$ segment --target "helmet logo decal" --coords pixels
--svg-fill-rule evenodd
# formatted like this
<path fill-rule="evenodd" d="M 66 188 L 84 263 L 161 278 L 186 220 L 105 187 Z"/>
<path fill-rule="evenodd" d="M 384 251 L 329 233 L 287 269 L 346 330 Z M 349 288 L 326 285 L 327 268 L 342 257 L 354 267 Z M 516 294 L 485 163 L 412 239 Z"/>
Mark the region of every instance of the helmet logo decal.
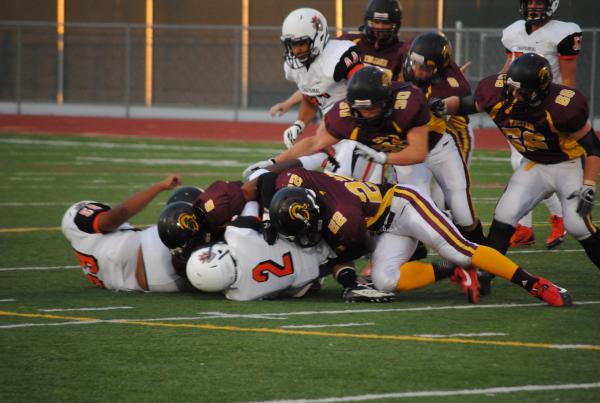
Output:
<path fill-rule="evenodd" d="M 441 54 L 442 53 L 443 60 L 450 60 L 451 56 L 451 51 L 450 46 L 446 44 L 446 45 L 443 46 L 442 50 Z"/>
<path fill-rule="evenodd" d="M 177 223 L 178 221 L 178 226 L 182 228 L 182 229 L 191 230 L 195 232 L 199 231 L 200 227 L 200 226 L 195 217 L 193 214 L 185 213 L 183 213 L 178 216 Z"/>
<path fill-rule="evenodd" d="M 392 79 L 392 71 L 387 69 L 381 69 L 383 70 L 383 74 L 381 78 L 381 82 L 383 87 L 390 87 Z"/>
<path fill-rule="evenodd" d="M 292 219 L 296 219 L 301 220 L 306 222 L 310 220 L 310 213 L 308 209 L 308 203 L 292 203 L 289 208 L 289 214 Z"/>
<path fill-rule="evenodd" d="M 546 66 L 545 66 L 540 69 L 540 70 L 538 74 L 541 82 L 541 88 L 544 89 L 550 84 L 551 78 L 551 73 L 550 69 Z"/>
<path fill-rule="evenodd" d="M 323 30 L 323 25 L 320 19 L 317 15 L 314 15 L 312 18 L 311 22 L 314 28 L 317 32 L 319 32 Z"/>

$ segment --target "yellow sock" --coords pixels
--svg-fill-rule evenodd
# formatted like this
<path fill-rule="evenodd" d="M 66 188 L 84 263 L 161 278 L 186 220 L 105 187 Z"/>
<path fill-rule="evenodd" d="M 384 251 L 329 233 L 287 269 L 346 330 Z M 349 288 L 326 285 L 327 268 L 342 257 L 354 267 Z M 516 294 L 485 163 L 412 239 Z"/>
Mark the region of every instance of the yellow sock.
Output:
<path fill-rule="evenodd" d="M 485 271 L 508 280 L 510 281 L 519 266 L 511 260 L 494 249 L 483 245 L 479 245 L 472 257 L 472 265 L 480 268 Z"/>
<path fill-rule="evenodd" d="M 433 266 L 431 263 L 425 263 L 416 261 L 412 261 L 401 265 L 399 269 L 400 271 L 400 278 L 396 286 L 396 291 L 408 291 L 426 286 L 435 282 Z"/>

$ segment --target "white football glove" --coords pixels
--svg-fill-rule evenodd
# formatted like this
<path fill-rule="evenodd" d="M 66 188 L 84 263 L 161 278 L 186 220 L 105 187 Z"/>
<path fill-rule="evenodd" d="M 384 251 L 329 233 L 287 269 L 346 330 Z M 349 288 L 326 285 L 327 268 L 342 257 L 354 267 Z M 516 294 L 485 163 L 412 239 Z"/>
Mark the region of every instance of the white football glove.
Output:
<path fill-rule="evenodd" d="M 288 149 L 292 147 L 295 143 L 298 137 L 302 132 L 304 130 L 305 126 L 304 122 L 300 120 L 296 120 L 294 124 L 286 129 L 283 134 L 283 139 L 285 144 Z"/>
<path fill-rule="evenodd" d="M 356 142 L 355 154 L 362 156 L 367 159 L 380 164 L 385 164 L 387 160 L 387 153 L 377 151 L 361 143 Z"/>
<path fill-rule="evenodd" d="M 247 180 L 253 172 L 257 171 L 257 170 L 266 168 L 276 163 L 274 159 L 268 159 L 270 160 L 259 161 L 249 166 L 243 171 L 242 176 Z"/>
<path fill-rule="evenodd" d="M 587 184 L 583 184 L 578 191 L 573 192 L 567 199 L 578 198 L 577 212 L 580 216 L 584 218 L 591 214 L 594 206 L 595 190 L 595 186 Z"/>

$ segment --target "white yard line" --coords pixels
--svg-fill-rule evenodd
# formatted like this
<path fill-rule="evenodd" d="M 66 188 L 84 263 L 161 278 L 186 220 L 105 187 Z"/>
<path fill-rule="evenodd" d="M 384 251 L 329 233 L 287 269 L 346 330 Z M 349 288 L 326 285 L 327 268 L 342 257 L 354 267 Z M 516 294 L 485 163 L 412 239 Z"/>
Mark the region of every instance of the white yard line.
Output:
<path fill-rule="evenodd" d="M 346 396 L 312 399 L 299 399 L 273 400 L 257 402 L 252 403 L 325 403 L 342 402 L 363 401 L 383 399 L 392 399 L 422 397 L 442 397 L 466 395 L 488 395 L 503 394 L 525 392 L 535 392 L 539 391 L 543 392 L 557 390 L 595 389 L 600 387 L 600 382 L 592 383 L 568 384 L 530 385 L 472 389 L 450 390 L 424 391 L 403 392 L 350 396 Z"/>
<path fill-rule="evenodd" d="M 38 145 L 62 147 L 74 147 L 91 146 L 95 149 L 121 149 L 143 150 L 172 151 L 180 151 L 192 153 L 197 152 L 206 152 L 211 153 L 216 152 L 245 154 L 249 152 L 254 152 L 264 154 L 275 155 L 282 152 L 283 148 L 259 148 L 237 147 L 221 147 L 188 145 L 184 146 L 156 144 L 148 144 L 138 143 L 134 144 L 111 142 L 96 142 L 65 140 L 45 140 L 0 138 L 0 143 L 23 145 Z"/>
<path fill-rule="evenodd" d="M 530 304 L 497 304 L 429 307 L 374 309 L 359 309 L 320 311 L 285 312 L 252 314 L 240 314 L 220 312 L 199 312 L 203 316 L 180 317 L 144 318 L 132 318 L 85 321 L 81 321 L 34 323 L 25 323 L 4 325 L 0 325 L 0 329 L 19 327 L 70 325 L 97 323 L 147 322 L 160 322 L 215 319 L 236 319 L 240 318 L 249 319 L 261 319 L 284 320 L 291 316 L 340 315 L 370 313 L 401 312 L 432 311 L 471 309 L 506 309 L 524 307 L 546 306 L 546 303 L 532 303 Z M 576 305 L 593 305 L 600 304 L 600 301 L 581 301 L 573 303 Z"/>
<path fill-rule="evenodd" d="M 5 299 L 0 299 L 0 302 L 15 302 L 16 300 L 12 298 L 9 298 Z"/>
<path fill-rule="evenodd" d="M 50 270 L 69 269 L 78 268 L 81 266 L 75 265 L 71 265 L 67 266 L 59 266 L 37 267 L 14 267 L 0 268 L 0 272 L 9 271 L 20 271 L 41 270 Z"/>
<path fill-rule="evenodd" d="M 144 158 L 140 159 L 130 158 L 116 158 L 94 157 L 76 157 L 76 161 L 87 162 L 103 162 L 129 164 L 133 164 L 150 165 L 154 166 L 159 165 L 183 165 L 188 166 L 197 165 L 210 166 L 220 168 L 231 167 L 244 168 L 250 165 L 246 162 L 242 162 L 235 160 L 199 159 L 156 159 Z"/>
<path fill-rule="evenodd" d="M 548 306 L 544 303 L 529 303 L 527 304 L 490 304 L 445 306 L 433 307 L 432 306 L 408 308 L 376 308 L 318 311 L 279 312 L 269 313 L 261 313 L 259 318 L 270 318 L 274 319 L 279 317 L 300 316 L 325 315 L 335 315 L 358 314 L 371 313 L 394 312 L 410 312 L 433 311 L 456 310 L 489 309 L 504 309 L 539 306 Z M 198 315 L 206 315 L 197 318 L 200 319 L 241 318 L 255 318 L 257 314 L 239 314 L 219 312 L 199 312 Z M 591 305 L 600 304 L 600 301 L 580 301 L 573 304 L 576 305 Z"/>
<path fill-rule="evenodd" d="M 119 306 L 115 307 L 97 307 L 75 308 L 60 308 L 42 309 L 38 309 L 39 311 L 44 312 L 57 312 L 80 311 L 105 311 L 112 310 L 131 309 L 135 309 L 134 307 L 128 306 Z"/>
<path fill-rule="evenodd" d="M 306 329 L 319 328 L 340 327 L 344 327 L 367 326 L 371 326 L 376 324 L 374 323 L 343 323 L 341 324 L 334 324 L 312 325 L 294 325 L 280 326 L 280 328 L 291 329 Z"/>
<path fill-rule="evenodd" d="M 487 337 L 502 336 L 506 336 L 510 334 L 506 333 L 499 333 L 486 332 L 482 333 L 465 333 L 443 334 L 420 334 L 414 335 L 418 337 L 436 338 L 440 338 L 461 337 Z"/>

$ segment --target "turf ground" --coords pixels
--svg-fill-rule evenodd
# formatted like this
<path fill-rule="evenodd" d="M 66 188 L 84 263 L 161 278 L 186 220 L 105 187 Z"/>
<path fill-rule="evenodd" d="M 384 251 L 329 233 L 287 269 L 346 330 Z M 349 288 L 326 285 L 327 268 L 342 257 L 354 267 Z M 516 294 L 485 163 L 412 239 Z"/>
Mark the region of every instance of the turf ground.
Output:
<path fill-rule="evenodd" d="M 475 306 L 467 304 L 463 295 L 447 281 L 400 296 L 390 304 L 343 304 L 339 287 L 329 278 L 319 294 L 305 299 L 235 303 L 217 296 L 192 293 L 170 295 L 115 292 L 95 288 L 85 280 L 59 227 L 62 214 L 75 200 L 88 199 L 115 203 L 172 172 L 182 172 L 184 183 L 205 186 L 217 179 L 240 179 L 241 169 L 256 160 L 267 158 L 281 149 L 277 144 L 227 143 L 171 140 L 1 134 L 0 143 L 0 401 L 269 401 L 273 400 L 466 402 L 559 401 L 598 402 L 600 393 L 600 272 L 590 263 L 576 241 L 570 238 L 555 251 L 547 252 L 542 244 L 549 231 L 545 207 L 534 210 L 537 245 L 510 252 L 510 256 L 531 272 L 545 276 L 570 290 L 576 305 L 563 309 L 550 308 L 510 283 L 497 280 L 493 294 Z M 480 216 L 488 226 L 496 201 L 511 173 L 506 152 L 480 151 L 473 162 L 473 195 Z M 135 226 L 154 223 L 168 194 L 163 194 L 132 222 Z"/>

